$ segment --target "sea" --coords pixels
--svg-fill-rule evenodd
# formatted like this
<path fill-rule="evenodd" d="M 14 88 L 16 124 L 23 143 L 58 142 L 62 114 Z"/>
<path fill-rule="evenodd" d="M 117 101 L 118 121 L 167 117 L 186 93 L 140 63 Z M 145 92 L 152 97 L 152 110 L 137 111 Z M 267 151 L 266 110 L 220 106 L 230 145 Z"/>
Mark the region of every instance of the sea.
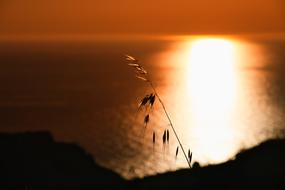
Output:
<path fill-rule="evenodd" d="M 117 38 L 4 40 L 0 40 L 0 133 L 8 133 L 49 131 L 56 141 L 79 144 L 100 165 L 112 170 L 127 179 L 148 176 L 189 167 L 187 162 L 188 152 L 192 153 L 191 166 L 195 163 L 201 166 L 216 164 L 235 159 L 235 155 L 241 151 L 255 146 L 269 139 L 283 138 L 285 134 L 285 35 L 206 36 L 172 36 L 152 38 Z M 147 72 L 148 82 L 137 78 L 136 68 L 129 66 L 125 55 L 133 56 L 136 60 Z M 144 97 L 156 92 L 156 98 L 153 106 L 138 106 Z M 169 130 L 169 140 L 164 142 L 163 134 Z M 144 121 L 148 114 L 149 122 Z M 150 85 L 149 80 L 153 84 L 154 90 Z"/>

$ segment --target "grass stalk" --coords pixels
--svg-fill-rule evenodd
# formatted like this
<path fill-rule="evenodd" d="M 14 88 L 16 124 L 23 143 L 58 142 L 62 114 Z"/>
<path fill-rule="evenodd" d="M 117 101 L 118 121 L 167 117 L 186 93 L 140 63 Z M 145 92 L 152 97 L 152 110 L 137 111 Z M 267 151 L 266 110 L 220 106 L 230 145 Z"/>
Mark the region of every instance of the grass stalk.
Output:
<path fill-rule="evenodd" d="M 187 158 L 187 156 L 182 144 L 175 129 L 172 121 L 169 114 L 166 109 L 165 105 L 162 100 L 157 91 L 154 85 L 147 72 L 142 66 L 142 65 L 138 63 L 138 60 L 131 56 L 127 55 L 126 56 L 126 60 L 130 62 L 129 63 L 128 65 L 134 68 L 135 68 L 136 74 L 137 74 L 136 77 L 148 83 L 152 89 L 154 94 L 157 98 L 159 102 L 163 109 L 164 113 L 166 116 L 173 132 L 177 140 L 185 158 L 188 164 L 189 168 L 191 168 L 191 163 L 190 158 Z M 151 106 L 153 105 L 155 98 L 155 97 L 147 95 L 142 101 L 140 105 L 146 105 L 149 100 L 151 102 Z M 178 152 L 176 150 L 176 157 Z"/>
<path fill-rule="evenodd" d="M 179 138 L 177 133 L 173 125 L 172 120 L 171 120 L 169 115 L 163 102 L 156 90 L 156 89 L 153 84 L 151 80 L 147 76 L 147 81 L 150 85 L 153 90 L 154 93 L 158 99 L 162 107 L 167 118 L 173 132 L 174 133 L 177 140 L 186 160 L 188 164 L 189 168 L 191 168 L 191 164 L 186 155 L 186 153 Z"/>

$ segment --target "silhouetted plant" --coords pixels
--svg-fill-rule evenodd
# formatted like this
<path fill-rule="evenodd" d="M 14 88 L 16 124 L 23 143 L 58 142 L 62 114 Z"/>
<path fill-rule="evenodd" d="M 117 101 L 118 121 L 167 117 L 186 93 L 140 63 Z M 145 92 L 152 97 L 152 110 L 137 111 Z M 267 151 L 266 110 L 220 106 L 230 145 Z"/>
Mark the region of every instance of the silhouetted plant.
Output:
<path fill-rule="evenodd" d="M 185 151 L 179 138 L 175 129 L 168 113 L 163 102 L 154 86 L 152 81 L 151 81 L 147 71 L 144 69 L 137 59 L 132 56 L 128 55 L 124 56 L 128 62 L 128 65 L 134 68 L 136 75 L 137 78 L 148 83 L 152 89 L 153 93 L 145 95 L 141 100 L 139 104 L 139 110 L 140 108 L 150 106 L 148 107 L 152 108 L 155 102 L 156 98 L 156 96 L 158 100 L 161 105 L 170 125 L 173 132 L 179 144 L 176 149 L 175 156 L 176 159 L 179 151 L 179 147 L 179 145 L 188 164 L 189 168 L 191 168 L 192 153 L 189 148 L 188 153 L 188 158 Z M 163 137 L 162 135 L 163 144 L 168 143 L 169 143 L 169 130 L 167 129 L 168 130 L 164 130 Z M 150 121 L 150 117 L 149 112 L 144 118 L 144 127 L 146 128 L 149 121 Z M 155 144 L 155 134 L 153 131 L 153 144 Z"/>
<path fill-rule="evenodd" d="M 177 146 L 176 151 L 175 157 L 176 159 L 178 154 L 179 148 L 179 146 Z"/>
<path fill-rule="evenodd" d="M 155 144 L 155 132 L 153 132 L 153 144 Z"/>

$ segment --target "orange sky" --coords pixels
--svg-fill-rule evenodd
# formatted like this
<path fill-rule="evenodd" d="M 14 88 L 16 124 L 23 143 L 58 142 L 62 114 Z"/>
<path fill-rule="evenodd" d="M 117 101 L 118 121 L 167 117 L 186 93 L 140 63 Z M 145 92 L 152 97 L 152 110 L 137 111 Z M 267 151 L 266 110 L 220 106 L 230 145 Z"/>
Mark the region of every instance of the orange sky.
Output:
<path fill-rule="evenodd" d="M 0 35 L 42 35 L 85 34 L 168 34 L 230 33 L 248 33 L 285 32 L 285 0 L 187 0 L 0 0 Z"/>

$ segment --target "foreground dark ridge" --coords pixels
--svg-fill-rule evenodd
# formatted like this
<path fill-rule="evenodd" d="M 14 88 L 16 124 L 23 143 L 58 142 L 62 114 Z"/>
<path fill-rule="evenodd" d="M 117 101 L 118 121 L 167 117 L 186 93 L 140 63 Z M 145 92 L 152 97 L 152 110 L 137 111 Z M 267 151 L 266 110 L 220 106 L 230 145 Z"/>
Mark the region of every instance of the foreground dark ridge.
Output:
<path fill-rule="evenodd" d="M 59 143 L 55 142 L 50 134 L 46 132 L 39 132 L 35 133 L 5 134 L 0 134 L 0 190 L 12 189 L 33 190 L 43 190 L 52 189 L 56 190 L 91 189 L 96 189 L 96 187 L 103 187 L 107 189 L 124 189 L 125 181 L 118 175 L 111 171 L 96 165 L 91 155 L 87 154 L 83 149 L 78 146 L 73 144 Z"/>
<path fill-rule="evenodd" d="M 272 140 L 237 155 L 236 159 L 222 164 L 201 168 L 197 166 L 190 170 L 188 169 L 158 175 L 130 181 L 125 180 L 110 170 L 102 168 L 95 163 L 91 156 L 77 145 L 55 142 L 49 133 L 43 132 L 35 133 L 0 134 L 0 189 L 44 189 L 53 189 L 57 190 L 64 189 L 96 189 L 100 188 L 109 189 L 200 189 L 247 189 L 251 188 L 256 189 L 285 189 L 285 140 Z"/>

